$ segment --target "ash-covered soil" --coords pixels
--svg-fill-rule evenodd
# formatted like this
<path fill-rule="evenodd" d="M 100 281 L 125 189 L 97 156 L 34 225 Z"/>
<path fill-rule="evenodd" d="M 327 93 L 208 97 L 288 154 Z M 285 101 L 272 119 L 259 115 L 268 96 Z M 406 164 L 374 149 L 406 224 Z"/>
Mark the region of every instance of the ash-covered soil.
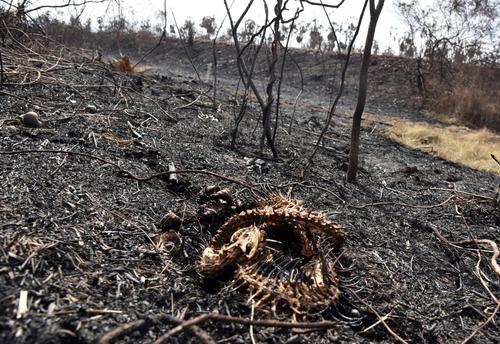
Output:
<path fill-rule="evenodd" d="M 0 343 L 94 343 L 121 324 L 165 314 L 185 321 L 208 311 L 250 319 L 252 311 L 241 291 L 231 289 L 231 278 L 209 283 L 197 272 L 200 255 L 217 226 L 235 210 L 226 210 L 207 217 L 200 216 L 207 207 L 201 194 L 206 186 L 217 185 L 230 188 L 234 199 L 243 208 L 252 204 L 258 192 L 279 193 L 304 200 L 308 207 L 325 213 L 348 232 L 343 255 L 337 266 L 341 276 L 342 305 L 298 320 L 336 320 L 336 326 L 314 331 L 253 327 L 253 339 L 260 343 L 395 342 L 395 338 L 378 322 L 376 311 L 396 334 L 411 343 L 456 343 L 472 335 L 475 343 L 497 343 L 500 331 L 494 320 L 477 330 L 499 307 L 492 298 L 500 295 L 499 278 L 489 264 L 491 254 L 489 245 L 447 245 L 436 236 L 437 231 L 452 242 L 474 238 L 498 240 L 500 236 L 500 212 L 493 202 L 500 177 L 480 172 L 399 146 L 374 130 L 376 123 L 365 121 L 362 131 L 359 183 L 345 184 L 350 132 L 348 118 L 336 115 L 316 158 L 303 181 L 298 178 L 322 128 L 326 110 L 307 99 L 299 104 L 291 134 L 287 133 L 293 103 L 285 101 L 277 133 L 278 161 L 259 155 L 259 111 L 252 106 L 241 126 L 237 149 L 230 149 L 230 135 L 238 105 L 226 88 L 219 93 L 217 110 L 211 109 L 210 85 L 188 77 L 169 74 L 119 74 L 81 54 L 66 50 L 44 50 L 39 46 L 37 52 L 10 49 L 2 53 L 8 80 L 0 92 Z M 225 322 L 206 322 L 198 326 L 218 342 L 247 343 L 252 340 L 249 327 Z M 151 343 L 175 325 L 153 321 L 141 331 L 134 331 L 117 338 L 113 343 Z M 251 188 L 203 173 L 178 174 L 178 184 L 161 177 L 139 182 L 130 175 L 145 177 L 167 170 L 171 162 L 179 170 L 203 170 L 240 180 Z M 171 210 L 185 219 L 182 226 L 161 241 L 160 220 Z M 38 111 L 43 126 L 29 129 L 16 117 L 28 111 Z M 255 308 L 254 318 L 292 321 L 290 313 L 278 310 L 276 316 Z M 168 338 L 171 343 L 197 342 L 198 338 L 186 330 Z M 20 308 L 20 295 L 27 293 L 27 310 Z M 259 164 L 249 162 L 249 158 L 260 158 Z"/>
<path fill-rule="evenodd" d="M 286 56 L 281 96 L 293 102 L 300 92 L 300 103 L 308 102 L 314 106 L 328 106 L 338 90 L 346 57 L 333 52 L 291 48 Z M 416 62 L 411 59 L 389 56 L 374 56 L 369 71 L 370 82 L 366 108 L 366 112 L 421 120 L 421 102 L 416 84 Z M 154 64 L 156 69 L 164 73 L 180 74 L 211 83 L 214 69 L 217 69 L 219 87 L 227 87 L 232 93 L 238 86 L 238 70 L 233 46 L 219 41 L 215 48 L 216 64 L 214 62 L 214 48 L 211 41 L 198 41 L 193 47 L 189 48 L 179 40 L 167 39 L 166 43 L 160 46 L 148 59 Z M 355 52 L 349 60 L 343 93 L 336 110 L 351 112 L 356 103 L 359 78 L 359 72 L 362 55 Z M 264 93 L 268 72 L 269 55 L 263 52 L 259 57 L 254 70 L 254 78 Z M 122 48 L 131 55 L 139 57 L 136 46 L 128 45 Z"/>

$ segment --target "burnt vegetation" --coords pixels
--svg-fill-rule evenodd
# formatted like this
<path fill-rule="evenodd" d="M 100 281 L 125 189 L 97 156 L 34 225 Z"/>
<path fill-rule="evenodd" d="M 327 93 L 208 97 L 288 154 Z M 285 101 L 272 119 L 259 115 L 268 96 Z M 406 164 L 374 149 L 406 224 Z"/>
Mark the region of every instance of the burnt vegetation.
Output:
<path fill-rule="evenodd" d="M 451 119 L 462 126 L 500 131 L 498 16 L 498 1 L 464 0 L 445 1 L 427 9 L 415 0 L 395 4 L 409 29 L 391 41 L 398 41 L 398 54 L 377 41 L 377 24 L 386 4 L 383 0 L 365 0 L 353 20 L 337 23 L 336 12 L 348 2 L 294 0 L 219 2 L 226 15 L 178 20 L 165 2 L 159 6 L 157 22 L 132 22 L 121 1 L 89 0 L 47 3 L 0 0 L 0 343 L 76 343 L 357 342 L 468 342 L 495 343 L 498 339 L 500 276 L 498 240 L 500 233 L 500 174 L 483 172 L 433 156 L 431 150 L 411 150 L 392 141 L 383 133 L 403 120 L 442 125 Z M 87 8 L 98 3 L 117 9 L 117 16 L 86 17 Z M 305 23 L 305 12 L 317 8 L 325 17 Z M 59 9 L 71 9 L 71 16 L 64 21 L 54 14 Z M 491 161 L 500 170 L 500 152 L 490 151 Z"/>

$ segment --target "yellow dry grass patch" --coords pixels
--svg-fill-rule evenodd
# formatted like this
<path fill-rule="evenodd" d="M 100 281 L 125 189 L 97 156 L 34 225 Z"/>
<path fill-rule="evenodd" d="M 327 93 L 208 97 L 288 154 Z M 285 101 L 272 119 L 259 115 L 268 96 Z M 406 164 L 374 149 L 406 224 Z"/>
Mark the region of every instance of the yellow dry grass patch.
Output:
<path fill-rule="evenodd" d="M 446 126 L 426 124 L 404 121 L 395 124 L 385 132 L 389 137 L 397 142 L 414 149 L 420 149 L 445 159 L 459 163 L 480 170 L 493 173 L 500 173 L 500 166 L 491 158 L 491 154 L 495 154 L 498 159 L 500 156 L 500 136 L 486 129 L 472 130 L 464 127 L 454 126 Z"/>

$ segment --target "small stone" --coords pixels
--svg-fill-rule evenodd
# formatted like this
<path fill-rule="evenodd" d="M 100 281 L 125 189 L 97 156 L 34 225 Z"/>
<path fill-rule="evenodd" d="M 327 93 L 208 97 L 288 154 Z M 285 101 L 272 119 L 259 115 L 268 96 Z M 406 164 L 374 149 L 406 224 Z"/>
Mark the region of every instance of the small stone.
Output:
<path fill-rule="evenodd" d="M 37 128 L 41 126 L 42 124 L 37 113 L 32 111 L 31 111 L 21 115 L 21 122 L 24 126 L 32 128 Z"/>
<path fill-rule="evenodd" d="M 93 114 L 97 112 L 97 108 L 96 106 L 92 104 L 88 104 L 85 108 L 85 112 L 86 111 L 89 113 Z"/>

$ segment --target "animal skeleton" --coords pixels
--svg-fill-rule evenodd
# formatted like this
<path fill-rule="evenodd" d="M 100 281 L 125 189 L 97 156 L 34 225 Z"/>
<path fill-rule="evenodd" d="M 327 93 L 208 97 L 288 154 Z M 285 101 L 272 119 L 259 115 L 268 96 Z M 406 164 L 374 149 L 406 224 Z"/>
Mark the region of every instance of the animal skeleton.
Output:
<path fill-rule="evenodd" d="M 324 214 L 310 210 L 304 207 L 303 201 L 276 196 L 258 202 L 257 207 L 240 213 L 229 218 L 219 229 L 202 255 L 200 263 L 200 272 L 207 278 L 214 279 L 231 270 L 235 270 L 235 279 L 241 287 L 245 287 L 248 293 L 248 302 L 253 302 L 257 306 L 271 305 L 273 312 L 279 304 L 288 307 L 296 314 L 305 314 L 337 303 L 341 294 L 335 269 L 336 258 L 332 248 L 338 249 L 344 242 L 346 235 L 340 226 L 331 222 Z"/>

